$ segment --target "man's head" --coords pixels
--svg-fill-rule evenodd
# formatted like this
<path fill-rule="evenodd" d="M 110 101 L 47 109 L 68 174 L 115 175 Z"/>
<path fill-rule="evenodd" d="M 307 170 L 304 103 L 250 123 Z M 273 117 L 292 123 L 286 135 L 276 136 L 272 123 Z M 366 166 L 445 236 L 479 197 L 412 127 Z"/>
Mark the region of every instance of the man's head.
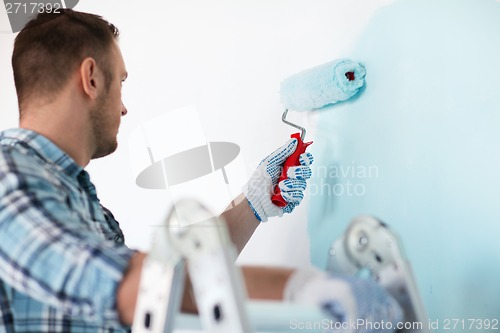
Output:
<path fill-rule="evenodd" d="M 42 13 L 28 23 L 15 39 L 12 63 L 19 105 L 21 122 L 26 118 L 39 111 L 43 105 L 49 105 L 58 101 L 63 92 L 71 88 L 71 101 L 76 108 L 77 101 L 83 101 L 88 114 L 86 120 L 92 158 L 104 156 L 114 151 L 117 145 L 116 138 L 121 115 L 125 114 L 126 110 L 121 101 L 121 83 L 127 75 L 119 47 L 116 42 L 119 34 L 115 26 L 96 15 L 65 9 L 57 13 Z"/>
<path fill-rule="evenodd" d="M 63 10 L 59 13 L 42 13 L 28 23 L 18 35 L 15 40 L 12 62 L 15 83 L 21 112 L 23 104 L 30 98 L 42 98 L 50 101 L 64 87 L 73 71 L 77 69 L 85 57 L 92 57 L 103 72 L 107 81 L 111 81 L 110 59 L 109 55 L 115 41 L 118 37 L 119 33 L 117 28 L 96 15 L 77 12 L 69 9 Z"/>

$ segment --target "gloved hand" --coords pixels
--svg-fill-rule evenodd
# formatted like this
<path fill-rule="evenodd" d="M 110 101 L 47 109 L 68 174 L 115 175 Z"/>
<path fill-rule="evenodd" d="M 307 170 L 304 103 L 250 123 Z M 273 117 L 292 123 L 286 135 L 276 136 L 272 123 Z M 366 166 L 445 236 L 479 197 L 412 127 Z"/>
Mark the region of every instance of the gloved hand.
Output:
<path fill-rule="evenodd" d="M 403 313 L 397 301 L 384 289 L 373 280 L 347 276 L 335 276 L 313 268 L 296 270 L 287 282 L 284 292 L 284 301 L 290 301 L 298 303 L 316 305 L 320 306 L 330 321 L 329 328 L 324 332 L 394 332 L 403 318 Z"/>
<path fill-rule="evenodd" d="M 313 161 L 313 156 L 307 152 L 300 155 L 300 166 L 290 167 L 287 173 L 288 178 L 280 182 L 279 186 L 282 196 L 288 204 L 282 208 L 275 205 L 271 202 L 271 197 L 277 184 L 282 171 L 282 166 L 285 161 L 295 150 L 297 146 L 297 139 L 290 139 L 289 141 L 262 160 L 246 185 L 244 186 L 243 191 L 258 220 L 265 223 L 270 217 L 277 216 L 281 216 L 285 213 L 290 213 L 300 203 L 304 196 L 303 192 L 306 188 L 306 180 L 311 177 L 311 170 L 309 166 Z"/>

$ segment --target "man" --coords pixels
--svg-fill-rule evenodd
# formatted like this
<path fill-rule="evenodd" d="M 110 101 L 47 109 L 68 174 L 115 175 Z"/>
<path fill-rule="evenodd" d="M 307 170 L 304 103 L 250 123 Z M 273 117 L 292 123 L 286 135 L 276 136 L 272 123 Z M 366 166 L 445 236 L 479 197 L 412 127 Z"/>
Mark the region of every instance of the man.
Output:
<path fill-rule="evenodd" d="M 128 76 L 117 41 L 118 29 L 98 16 L 62 9 L 60 14 L 40 14 L 21 31 L 15 41 L 12 62 L 20 112 L 20 127 L 0 133 L 0 332 L 105 332 L 126 330 L 132 324 L 142 263 L 146 254 L 130 250 L 124 244 L 124 237 L 111 212 L 99 204 L 95 188 L 84 168 L 93 159 L 108 155 L 117 148 L 117 134 L 121 118 L 128 113 L 121 99 L 121 84 Z M 314 269 L 299 271 L 275 268 L 243 267 L 248 294 L 253 298 L 282 299 L 325 305 L 333 319 L 340 321 L 354 320 L 359 316 L 395 320 L 400 316 L 398 305 L 375 285 L 367 282 L 331 277 Z M 290 212 L 300 203 L 310 174 L 311 154 L 302 154 L 300 166 L 290 169 L 287 179 L 279 184 L 288 205 L 282 209 L 271 204 L 270 195 L 278 181 L 281 165 L 296 148 L 296 140 L 291 140 L 263 160 L 247 184 L 237 205 L 223 214 L 236 247 L 241 250 L 261 221 Z M 195 307 L 185 289 L 183 310 L 194 311 Z M 362 311 L 356 301 L 377 306 Z M 352 295 L 358 285 L 367 290 L 362 295 Z"/>

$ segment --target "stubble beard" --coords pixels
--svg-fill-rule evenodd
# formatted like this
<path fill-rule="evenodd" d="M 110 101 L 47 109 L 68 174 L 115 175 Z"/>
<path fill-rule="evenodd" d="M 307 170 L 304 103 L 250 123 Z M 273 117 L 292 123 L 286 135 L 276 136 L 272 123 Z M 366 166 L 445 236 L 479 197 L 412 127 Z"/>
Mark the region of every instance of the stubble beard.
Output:
<path fill-rule="evenodd" d="M 92 110 L 90 118 L 93 131 L 94 138 L 95 150 L 92 156 L 92 159 L 100 158 L 108 155 L 112 153 L 116 150 L 118 145 L 117 140 L 116 133 L 111 133 L 112 126 L 110 118 L 106 112 L 108 108 L 106 104 L 106 96 L 102 96 L 97 103 L 96 107 Z"/>

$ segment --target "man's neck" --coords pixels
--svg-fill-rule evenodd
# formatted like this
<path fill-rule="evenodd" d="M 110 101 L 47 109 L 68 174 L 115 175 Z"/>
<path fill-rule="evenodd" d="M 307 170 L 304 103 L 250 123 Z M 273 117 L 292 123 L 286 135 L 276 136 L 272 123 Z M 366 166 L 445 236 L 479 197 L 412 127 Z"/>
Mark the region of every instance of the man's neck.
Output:
<path fill-rule="evenodd" d="M 85 167 L 89 162 L 92 155 L 88 135 L 86 115 L 85 111 L 77 108 L 70 108 L 69 103 L 56 102 L 33 108 L 27 108 L 22 111 L 22 116 L 20 122 L 20 127 L 34 131 L 44 136 L 50 140 L 66 153 L 80 166 Z"/>

